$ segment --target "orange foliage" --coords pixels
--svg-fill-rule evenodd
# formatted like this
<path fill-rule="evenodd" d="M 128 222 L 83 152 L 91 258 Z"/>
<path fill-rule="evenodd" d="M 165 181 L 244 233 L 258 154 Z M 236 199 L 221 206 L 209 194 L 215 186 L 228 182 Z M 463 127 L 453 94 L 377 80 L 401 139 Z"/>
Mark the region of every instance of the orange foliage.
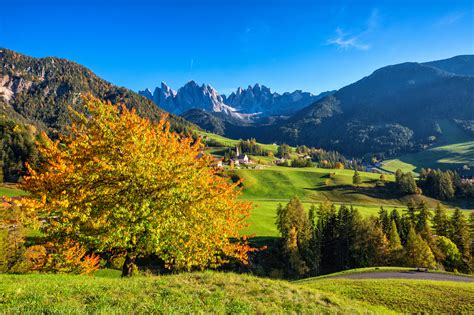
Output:
<path fill-rule="evenodd" d="M 41 245 L 33 245 L 35 246 L 28 247 L 25 251 L 24 256 L 28 266 L 29 271 L 35 271 L 42 270 L 44 267 L 47 261 L 47 251 L 45 247 Z"/>
<path fill-rule="evenodd" d="M 167 268 L 186 269 L 213 267 L 220 265 L 233 256 L 245 263 L 249 249 L 245 242 L 233 241 L 241 239 L 239 231 L 246 226 L 245 221 L 249 214 L 250 204 L 238 201 L 239 191 L 213 165 L 213 158 L 201 152 L 203 144 L 198 140 L 171 132 L 165 116 L 157 123 L 153 123 L 122 106 L 117 107 L 89 96 L 83 100 L 90 115 L 86 116 L 75 112 L 76 120 L 67 133 L 54 142 L 44 134 L 39 149 L 46 161 L 39 170 L 29 169 L 30 175 L 25 178 L 22 188 L 30 193 L 21 201 L 23 213 L 38 223 L 43 231 L 53 239 L 73 240 L 91 250 L 124 252 L 131 256 L 155 254 L 165 261 Z M 73 260 L 80 256 L 76 253 L 69 255 L 68 249 L 63 254 L 66 260 Z"/>

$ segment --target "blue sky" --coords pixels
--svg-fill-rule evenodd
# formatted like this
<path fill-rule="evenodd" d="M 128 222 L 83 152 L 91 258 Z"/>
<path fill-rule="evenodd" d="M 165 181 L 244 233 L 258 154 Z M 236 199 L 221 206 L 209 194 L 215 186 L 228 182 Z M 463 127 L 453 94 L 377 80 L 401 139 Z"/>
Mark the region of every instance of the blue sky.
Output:
<path fill-rule="evenodd" d="M 54 56 L 63 57 L 87 66 L 97 74 L 110 82 L 136 90 L 155 86 L 164 80 L 175 90 L 192 79 L 200 83 L 209 83 L 222 93 L 228 93 L 238 87 L 260 82 L 279 92 L 301 89 L 315 93 L 339 88 L 355 81 L 383 66 L 408 61 L 427 61 L 474 53 L 474 1 L 318 1 L 249 0 L 153 1 L 47 1 L 16 1 L 2 1 L 0 19 L 0 45 L 35 57 Z"/>

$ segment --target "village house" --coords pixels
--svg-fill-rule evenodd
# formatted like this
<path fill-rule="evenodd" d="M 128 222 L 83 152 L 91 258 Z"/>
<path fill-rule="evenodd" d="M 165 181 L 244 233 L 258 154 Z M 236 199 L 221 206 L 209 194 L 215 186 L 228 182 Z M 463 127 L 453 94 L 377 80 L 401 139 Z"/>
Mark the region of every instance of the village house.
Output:
<path fill-rule="evenodd" d="M 240 151 L 239 146 L 236 146 L 236 157 L 235 157 L 231 159 L 234 163 L 234 165 L 245 164 L 249 164 L 250 162 L 250 161 L 249 157 L 245 154 L 241 154 Z"/>

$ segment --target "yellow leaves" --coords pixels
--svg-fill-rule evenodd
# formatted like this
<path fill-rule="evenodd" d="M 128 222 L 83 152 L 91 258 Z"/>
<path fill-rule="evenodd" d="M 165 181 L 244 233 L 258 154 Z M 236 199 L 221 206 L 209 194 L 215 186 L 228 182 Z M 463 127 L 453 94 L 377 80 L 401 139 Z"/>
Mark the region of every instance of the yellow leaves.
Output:
<path fill-rule="evenodd" d="M 46 137 L 40 149 L 46 160 L 38 172 L 30 168 L 30 176 L 26 177 L 23 188 L 31 194 L 25 199 L 25 203 L 47 222 L 43 227 L 43 232 L 50 235 L 78 239 L 83 245 L 94 244 L 98 250 L 109 250 L 132 251 L 140 255 L 157 254 L 170 268 L 183 269 L 201 268 L 220 265 L 230 256 L 245 261 L 249 246 L 229 240 L 240 238 L 239 231 L 245 226 L 244 219 L 248 216 L 251 205 L 237 200 L 238 194 L 235 184 L 231 184 L 212 166 L 213 158 L 201 153 L 203 145 L 201 141 L 171 132 L 165 116 L 156 124 L 140 117 L 122 105 L 117 107 L 88 96 L 83 100 L 91 115 L 85 119 L 80 114 L 68 133 L 60 136 L 60 141 L 53 141 Z"/>

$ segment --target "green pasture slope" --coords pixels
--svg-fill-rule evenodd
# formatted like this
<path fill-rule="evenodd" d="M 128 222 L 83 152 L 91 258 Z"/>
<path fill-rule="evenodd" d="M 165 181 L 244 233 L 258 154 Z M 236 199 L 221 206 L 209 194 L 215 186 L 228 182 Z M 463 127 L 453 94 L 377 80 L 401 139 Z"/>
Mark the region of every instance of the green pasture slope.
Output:
<path fill-rule="evenodd" d="M 32 274 L 28 275 L 0 275 L 0 313 L 104 313 L 154 313 L 177 314 L 201 313 L 230 314 L 319 313 L 342 313 L 359 314 L 368 312 L 375 313 L 385 313 L 390 312 L 387 308 L 338 297 L 331 293 L 325 293 L 312 288 L 307 288 L 285 281 L 264 279 L 246 275 L 239 275 L 231 273 L 201 272 L 162 276 L 139 276 L 128 279 L 81 276 L 75 275 Z"/>
<path fill-rule="evenodd" d="M 332 278 L 330 275 L 302 280 L 297 282 L 301 287 L 318 289 L 323 292 L 330 293 L 355 301 L 368 303 L 374 306 L 381 306 L 389 308 L 390 310 L 402 313 L 455 314 L 472 314 L 474 311 L 474 283 L 446 281 L 420 280 L 394 279 L 352 279 Z M 380 272 L 387 271 L 397 271 L 404 268 L 384 267 L 380 267 Z M 349 270 L 337 274 L 348 274 L 368 271 Z"/>
<path fill-rule="evenodd" d="M 394 172 L 398 167 L 405 171 L 412 170 L 420 171 L 423 168 L 458 169 L 466 165 L 471 167 L 471 173 L 474 174 L 474 137 L 464 132 L 452 122 L 446 121 L 438 121 L 443 133 L 437 145 L 424 151 L 403 155 L 392 160 L 388 160 L 383 163 L 383 169 Z"/>
<path fill-rule="evenodd" d="M 233 147 L 238 144 L 241 141 L 228 138 L 222 136 L 207 132 L 199 132 L 200 135 L 207 137 L 222 144 L 223 146 L 228 147 Z M 274 144 L 264 144 L 258 143 L 261 147 L 268 151 L 272 151 L 272 152 L 276 153 L 278 148 L 278 145 Z"/>
<path fill-rule="evenodd" d="M 279 203 L 286 204 L 292 196 L 296 196 L 300 198 L 307 209 L 313 204 L 317 205 L 324 201 L 328 201 L 338 204 L 350 204 L 357 208 L 363 216 L 376 215 L 382 205 L 388 210 L 396 209 L 403 210 L 411 197 L 407 196 L 400 198 L 393 194 L 393 188 L 381 189 L 373 189 L 380 175 L 372 173 L 360 172 L 363 183 L 358 187 L 352 186 L 352 178 L 354 171 L 316 168 L 294 168 L 273 166 L 260 169 L 237 169 L 233 171 L 236 175 L 243 179 L 242 195 L 241 199 L 252 202 L 254 207 L 248 221 L 249 227 L 244 230 L 245 234 L 267 237 L 278 236 L 275 224 L 276 209 Z M 423 199 L 432 207 L 436 206 L 437 200 L 422 196 L 413 196 L 417 199 Z M 395 178 L 391 175 L 386 176 L 388 182 L 393 182 Z M 328 175 L 335 172 L 334 176 Z"/>

